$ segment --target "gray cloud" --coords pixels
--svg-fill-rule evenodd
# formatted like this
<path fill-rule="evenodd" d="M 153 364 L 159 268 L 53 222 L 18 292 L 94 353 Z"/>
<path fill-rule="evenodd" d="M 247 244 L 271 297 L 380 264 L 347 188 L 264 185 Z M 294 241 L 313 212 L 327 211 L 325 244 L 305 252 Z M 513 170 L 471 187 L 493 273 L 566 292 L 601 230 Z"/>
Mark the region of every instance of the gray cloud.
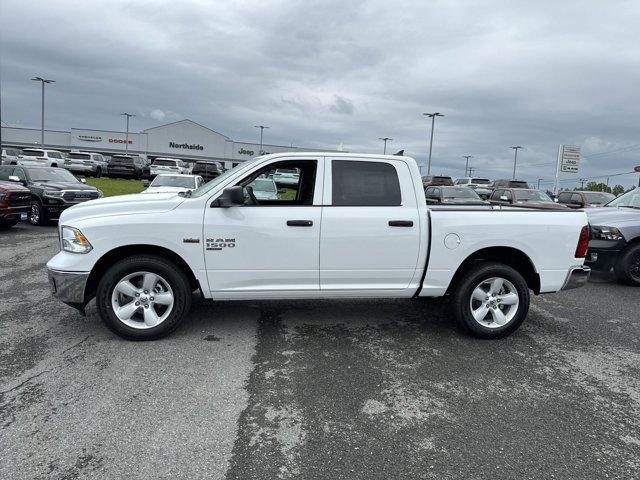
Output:
<path fill-rule="evenodd" d="M 581 144 L 585 157 L 580 175 L 565 175 L 567 179 L 627 171 L 640 162 L 640 148 L 622 150 L 637 143 L 640 96 L 639 4 L 635 2 L 610 3 L 598 1 L 560 2 L 547 0 L 535 2 L 477 1 L 438 2 L 334 1 L 314 2 L 94 1 L 84 3 L 3 0 L 0 4 L 0 57 L 3 121 L 12 125 L 37 126 L 39 117 L 38 86 L 28 78 L 43 74 L 58 81 L 47 89 L 47 124 L 53 128 L 85 127 L 122 129 L 121 110 L 137 113 L 131 128 L 140 130 L 183 115 L 237 139 L 256 140 L 255 123 L 270 125 L 267 142 L 333 148 L 342 141 L 348 151 L 381 152 L 380 136 L 394 137 L 390 150 L 403 149 L 422 163 L 426 160 L 429 125 L 422 112 L 441 111 L 446 115 L 436 123 L 433 163 L 435 172 L 462 176 L 465 154 L 473 155 L 471 162 L 480 176 L 499 177 L 511 175 L 512 155 L 509 145 L 520 144 L 527 148 L 519 153 L 519 177 L 551 180 L 558 143 Z M 602 156 L 587 155 L 619 149 L 618 153 Z M 627 186 L 636 178 L 630 175 L 621 178 Z"/>

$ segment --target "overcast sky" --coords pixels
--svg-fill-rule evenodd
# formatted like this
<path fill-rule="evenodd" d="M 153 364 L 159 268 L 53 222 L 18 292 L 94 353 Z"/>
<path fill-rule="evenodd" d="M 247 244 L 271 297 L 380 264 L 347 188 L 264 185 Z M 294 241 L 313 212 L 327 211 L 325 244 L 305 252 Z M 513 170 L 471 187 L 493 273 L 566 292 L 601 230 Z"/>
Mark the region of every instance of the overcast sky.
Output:
<path fill-rule="evenodd" d="M 446 115 L 436 121 L 432 172 L 463 176 L 465 155 L 469 154 L 477 175 L 493 178 L 510 178 L 513 165 L 512 145 L 520 145 L 518 178 L 553 180 L 558 143 L 582 145 L 583 160 L 580 174 L 561 177 L 576 178 L 625 172 L 640 164 L 640 1 L 452 1 L 251 1 L 56 1 L 0 0 L 0 65 L 3 121 L 9 125 L 39 127 L 39 85 L 28 80 L 36 74 L 57 80 L 47 91 L 47 128 L 68 129 L 72 127 L 123 130 L 122 111 L 134 112 L 133 131 L 187 117 L 237 140 L 257 141 L 259 133 L 253 125 L 266 124 L 265 143 L 335 149 L 341 142 L 347 151 L 382 152 L 380 137 L 393 137 L 388 150 L 402 149 L 422 163 L 426 161 L 430 123 L 421 113 L 438 111 Z M 626 175 L 610 181 L 630 185 L 638 176 Z"/>

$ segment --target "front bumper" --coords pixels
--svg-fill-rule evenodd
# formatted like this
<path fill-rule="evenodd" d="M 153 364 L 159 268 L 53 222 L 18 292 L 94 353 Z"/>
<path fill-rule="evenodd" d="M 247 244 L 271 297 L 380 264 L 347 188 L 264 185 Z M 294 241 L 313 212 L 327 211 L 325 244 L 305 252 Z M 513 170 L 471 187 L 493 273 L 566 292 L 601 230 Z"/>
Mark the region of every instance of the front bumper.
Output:
<path fill-rule="evenodd" d="M 566 290 L 578 288 L 584 286 L 587 282 L 590 276 L 591 270 L 589 267 L 583 266 L 573 266 L 569 271 L 566 278 L 561 290 Z"/>
<path fill-rule="evenodd" d="M 73 272 L 61 271 L 47 268 L 47 272 L 50 286 L 54 296 L 64 303 L 72 307 L 77 309 L 84 314 L 85 300 L 85 291 L 90 272 Z"/>
<path fill-rule="evenodd" d="M 21 214 L 25 213 L 28 214 L 31 210 L 31 205 L 20 205 L 22 206 L 17 206 L 3 207 L 0 211 L 0 220 L 9 221 L 21 217 Z"/>

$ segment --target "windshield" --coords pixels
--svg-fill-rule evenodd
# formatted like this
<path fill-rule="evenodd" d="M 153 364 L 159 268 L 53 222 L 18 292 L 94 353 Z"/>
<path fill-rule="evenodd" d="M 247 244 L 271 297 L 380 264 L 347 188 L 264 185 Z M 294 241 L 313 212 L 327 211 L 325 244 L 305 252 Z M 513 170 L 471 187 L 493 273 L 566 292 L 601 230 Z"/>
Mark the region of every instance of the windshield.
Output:
<path fill-rule="evenodd" d="M 615 198 L 613 194 L 597 192 L 585 192 L 584 195 L 586 199 L 588 204 L 605 204 Z"/>
<path fill-rule="evenodd" d="M 36 169 L 32 169 L 28 170 L 29 178 L 34 182 L 76 182 L 80 183 L 73 175 L 66 170 L 59 168 L 40 168 Z"/>
<path fill-rule="evenodd" d="M 456 198 L 471 199 L 478 200 L 479 196 L 472 190 L 466 187 L 460 187 L 458 188 L 443 188 L 443 198 Z"/>
<path fill-rule="evenodd" d="M 44 156 L 44 152 L 41 150 L 29 150 L 25 149 L 24 151 L 23 149 L 23 155 L 26 156 Z"/>
<path fill-rule="evenodd" d="M 251 184 L 254 191 L 271 192 L 277 192 L 276 186 L 273 180 L 259 178 L 254 180 Z"/>
<path fill-rule="evenodd" d="M 73 153 L 73 152 L 68 154 L 68 158 L 73 159 L 77 159 L 88 160 L 90 159 L 90 155 L 89 154 L 77 153 Z"/>
<path fill-rule="evenodd" d="M 192 191 L 191 197 L 198 197 L 203 195 L 210 191 L 223 182 L 229 177 L 234 174 L 245 170 L 250 168 L 256 162 L 262 159 L 262 157 L 254 157 L 253 159 L 245 161 L 242 163 L 240 163 L 232 169 L 228 170 L 222 174 L 198 188 Z"/>
<path fill-rule="evenodd" d="M 552 202 L 550 197 L 544 193 L 536 190 L 524 190 L 520 191 L 514 191 L 515 195 L 515 199 L 518 201 L 535 201 Z"/>
<path fill-rule="evenodd" d="M 178 163 L 174 160 L 166 160 L 156 159 L 153 163 L 153 165 L 158 166 L 176 166 L 177 164 Z"/>
<path fill-rule="evenodd" d="M 195 188 L 195 177 L 186 176 L 170 175 L 159 175 L 151 182 L 150 187 L 172 187 Z"/>
<path fill-rule="evenodd" d="M 483 178 L 472 178 L 470 183 L 482 185 L 487 185 L 491 184 L 491 181 L 489 179 Z"/>
<path fill-rule="evenodd" d="M 640 187 L 623 194 L 610 202 L 605 206 L 609 207 L 627 207 L 636 208 L 640 209 Z"/>

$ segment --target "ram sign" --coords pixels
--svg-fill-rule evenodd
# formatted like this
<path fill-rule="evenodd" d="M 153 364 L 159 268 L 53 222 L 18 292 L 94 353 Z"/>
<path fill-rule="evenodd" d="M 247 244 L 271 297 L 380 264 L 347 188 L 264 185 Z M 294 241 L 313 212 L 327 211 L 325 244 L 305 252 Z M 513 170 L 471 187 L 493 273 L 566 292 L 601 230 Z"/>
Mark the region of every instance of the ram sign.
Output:
<path fill-rule="evenodd" d="M 561 172 L 577 173 L 579 169 L 580 157 L 580 147 L 571 145 L 560 145 L 558 156 L 560 167 Z"/>

